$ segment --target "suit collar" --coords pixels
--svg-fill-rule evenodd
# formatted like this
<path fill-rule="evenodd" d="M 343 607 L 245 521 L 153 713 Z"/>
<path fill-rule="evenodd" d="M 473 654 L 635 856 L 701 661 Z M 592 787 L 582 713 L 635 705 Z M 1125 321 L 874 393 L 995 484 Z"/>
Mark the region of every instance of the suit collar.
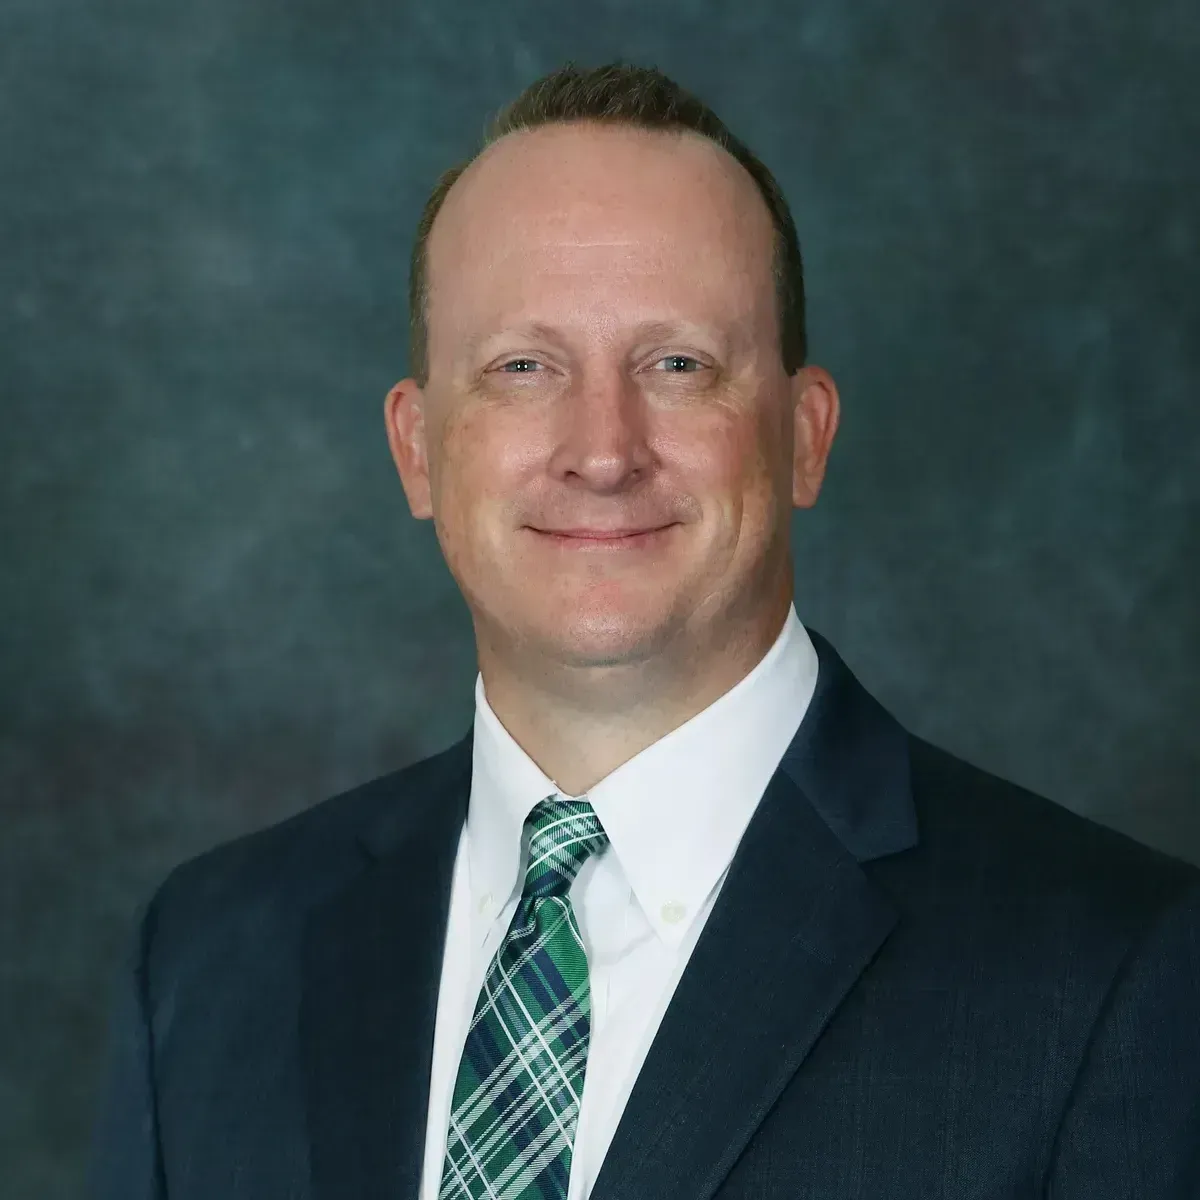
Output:
<path fill-rule="evenodd" d="M 825 637 L 805 625 L 818 656 L 816 691 L 778 767 L 801 790 L 848 852 L 862 864 L 917 844 L 917 821 L 908 774 L 908 732 L 864 687 Z M 431 803 L 435 791 L 461 819 L 467 816 L 474 731 L 469 727 L 465 735 L 443 751 L 389 777 L 397 794 L 413 793 L 406 803 L 390 804 L 360 832 L 358 840 L 372 858 L 383 858 L 405 839 L 424 829 L 422 801 Z"/>
<path fill-rule="evenodd" d="M 777 768 L 797 786 L 855 861 L 864 862 L 916 845 L 917 831 L 908 773 L 908 732 L 862 685 L 827 639 L 811 627 L 806 627 L 819 661 L 814 695 Z M 408 836 L 422 832 L 426 807 L 436 791 L 438 804 L 465 819 L 471 779 L 473 729 L 469 728 L 462 738 L 442 752 L 392 776 L 398 792 L 414 793 L 409 802 L 390 805 L 358 835 L 364 848 L 374 858 L 384 857 Z"/>
<path fill-rule="evenodd" d="M 780 763 L 779 770 L 788 777 L 853 859 L 860 863 L 908 849 L 918 843 L 916 811 L 911 792 L 907 731 L 859 682 L 829 642 L 817 631 L 808 629 L 820 661 L 816 689 L 808 711 Z"/>
<path fill-rule="evenodd" d="M 592 1193 L 592 1200 L 653 1195 L 659 1200 L 703 1200 L 713 1192 L 897 920 L 895 905 L 865 876 L 859 864 L 917 844 L 905 730 L 861 686 L 826 639 L 808 630 L 819 657 L 818 685 L 806 714 L 764 793 L 634 1086 Z M 469 797 L 472 733 L 445 751 L 389 778 L 384 810 L 359 833 L 365 869 L 341 892 L 314 913 L 306 931 L 301 1018 L 315 1197 L 417 1195 L 422 1165 L 434 1022 L 454 857 Z"/>
<path fill-rule="evenodd" d="M 371 860 L 385 859 L 409 842 L 446 834 L 449 828 L 457 833 L 465 819 L 470 786 L 472 730 L 468 730 L 465 736 L 440 753 L 386 777 L 391 795 L 388 802 L 380 806 L 380 811 L 357 832 L 357 842 Z"/>

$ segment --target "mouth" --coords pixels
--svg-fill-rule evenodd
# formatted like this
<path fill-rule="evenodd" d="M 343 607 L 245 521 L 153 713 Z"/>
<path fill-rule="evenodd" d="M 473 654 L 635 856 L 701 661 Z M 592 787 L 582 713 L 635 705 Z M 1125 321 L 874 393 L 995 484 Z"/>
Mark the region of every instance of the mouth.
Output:
<path fill-rule="evenodd" d="M 665 526 L 643 530 L 608 530 L 578 529 L 558 531 L 540 530 L 534 527 L 528 527 L 542 539 L 566 549 L 628 549 L 649 547 L 662 541 L 678 523 L 672 523 Z"/>

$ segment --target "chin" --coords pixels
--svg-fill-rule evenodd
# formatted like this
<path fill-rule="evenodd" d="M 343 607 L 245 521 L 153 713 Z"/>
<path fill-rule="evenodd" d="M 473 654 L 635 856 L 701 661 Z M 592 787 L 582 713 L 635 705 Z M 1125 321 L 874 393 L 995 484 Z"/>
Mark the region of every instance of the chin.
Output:
<path fill-rule="evenodd" d="M 672 624 L 666 614 L 636 613 L 632 611 L 589 610 L 585 606 L 560 623 L 543 626 L 539 640 L 553 648 L 550 653 L 573 665 L 612 666 L 641 660 L 656 654 L 672 632 Z"/>

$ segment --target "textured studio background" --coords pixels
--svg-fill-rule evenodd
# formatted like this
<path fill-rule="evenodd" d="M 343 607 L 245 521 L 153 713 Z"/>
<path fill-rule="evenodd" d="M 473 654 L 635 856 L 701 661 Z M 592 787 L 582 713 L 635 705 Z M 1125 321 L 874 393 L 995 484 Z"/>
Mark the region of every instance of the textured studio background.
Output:
<path fill-rule="evenodd" d="M 776 170 L 792 203 L 807 258 L 813 354 L 842 385 L 843 421 L 819 507 L 794 517 L 798 610 L 912 731 L 1143 841 L 1200 863 L 1200 522 L 1200 207 L 1200 19 L 1191 0 L 1039 0 L 987 6 L 965 0 L 639 3 L 384 4 L 376 0 L 205 0 L 205 4 L 0 0 L 0 618 L 0 1198 L 77 1196 L 98 1081 L 110 982 L 135 906 L 179 860 L 443 747 L 468 727 L 475 667 L 469 620 L 428 524 L 412 521 L 383 436 L 382 396 L 407 371 L 405 286 L 413 226 L 438 173 L 468 151 L 489 113 L 563 60 L 652 62 L 698 93 Z"/>

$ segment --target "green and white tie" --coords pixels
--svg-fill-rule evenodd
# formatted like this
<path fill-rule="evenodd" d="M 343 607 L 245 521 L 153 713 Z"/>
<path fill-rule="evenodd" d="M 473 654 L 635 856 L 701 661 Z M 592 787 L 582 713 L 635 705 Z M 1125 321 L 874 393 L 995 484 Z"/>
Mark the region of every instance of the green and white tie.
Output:
<path fill-rule="evenodd" d="M 453 1096 L 439 1200 L 565 1200 L 587 1059 L 591 1011 L 587 960 L 567 891 L 584 861 L 607 844 L 607 837 L 589 803 L 554 795 L 536 805 L 525 824 L 530 830 L 530 853 L 520 902 L 504 940 L 491 963 L 467 1035 Z"/>

